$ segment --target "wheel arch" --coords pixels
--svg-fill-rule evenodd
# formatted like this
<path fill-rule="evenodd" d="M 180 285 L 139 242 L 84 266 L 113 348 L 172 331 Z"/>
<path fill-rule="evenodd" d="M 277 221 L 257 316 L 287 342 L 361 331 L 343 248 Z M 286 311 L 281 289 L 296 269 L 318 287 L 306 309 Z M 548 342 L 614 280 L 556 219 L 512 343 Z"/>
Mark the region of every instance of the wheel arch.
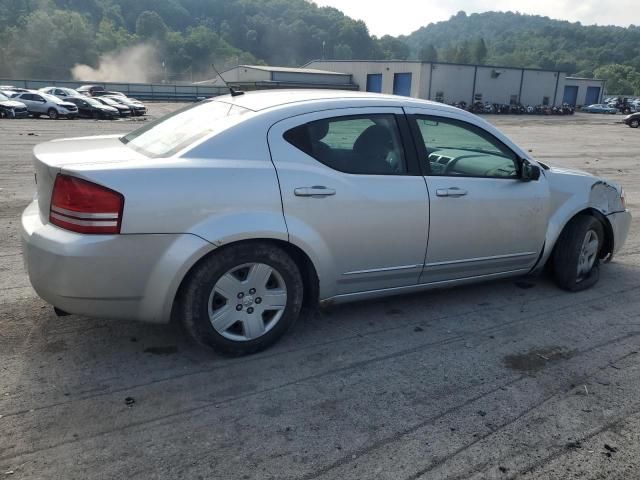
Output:
<path fill-rule="evenodd" d="M 613 229 L 611 224 L 605 215 L 594 207 L 587 207 L 575 213 L 566 220 L 558 230 L 556 235 L 547 253 L 543 262 L 541 262 L 541 266 L 546 264 L 552 256 L 557 244 L 557 240 L 570 222 L 577 217 L 582 216 L 590 216 L 599 220 L 603 227 L 605 237 L 603 245 L 600 253 L 599 258 L 606 261 L 610 257 L 613 252 L 614 242 L 614 236 Z"/>
<path fill-rule="evenodd" d="M 206 253 L 191 265 L 181 280 L 172 301 L 171 312 L 171 321 L 176 321 L 185 288 L 195 269 L 200 265 L 210 256 L 224 254 L 225 251 L 235 246 L 252 243 L 270 244 L 279 247 L 291 257 L 300 270 L 303 280 L 303 308 L 308 309 L 312 309 L 318 304 L 319 298 L 319 280 L 316 267 L 308 255 L 299 247 L 289 242 L 283 240 L 271 238 L 253 238 L 251 239 L 239 240 L 219 247 Z"/>

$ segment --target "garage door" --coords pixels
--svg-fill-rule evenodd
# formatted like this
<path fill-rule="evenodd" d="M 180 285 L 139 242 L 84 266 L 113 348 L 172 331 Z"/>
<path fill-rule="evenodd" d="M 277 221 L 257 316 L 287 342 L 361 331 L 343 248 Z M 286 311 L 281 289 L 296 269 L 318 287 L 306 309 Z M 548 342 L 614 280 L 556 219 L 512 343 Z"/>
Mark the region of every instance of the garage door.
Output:
<path fill-rule="evenodd" d="M 382 74 L 367 74 L 367 84 L 366 88 L 367 92 L 371 92 L 380 93 L 382 92 Z"/>
<path fill-rule="evenodd" d="M 599 103 L 600 93 L 600 87 L 588 87 L 587 89 L 585 101 L 585 105 L 588 105 L 595 104 Z"/>
<path fill-rule="evenodd" d="M 563 103 L 569 104 L 570 105 L 575 106 L 577 102 L 578 88 L 578 86 L 565 86 L 563 98 Z"/>
<path fill-rule="evenodd" d="M 393 94 L 398 95 L 406 96 L 410 96 L 411 89 L 412 73 L 396 73 L 394 75 Z"/>

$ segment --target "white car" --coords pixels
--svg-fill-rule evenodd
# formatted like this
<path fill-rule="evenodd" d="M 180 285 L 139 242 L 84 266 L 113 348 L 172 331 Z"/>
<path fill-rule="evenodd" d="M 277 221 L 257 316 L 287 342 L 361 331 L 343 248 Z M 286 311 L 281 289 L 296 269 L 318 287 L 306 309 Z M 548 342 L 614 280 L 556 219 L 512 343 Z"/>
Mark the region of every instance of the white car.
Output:
<path fill-rule="evenodd" d="M 25 104 L 30 114 L 35 118 L 45 115 L 54 120 L 63 117 L 74 119 L 78 117 L 78 107 L 74 104 L 69 102 L 65 102 L 57 97 L 42 92 L 34 91 L 15 94 L 12 98 Z"/>
<path fill-rule="evenodd" d="M 485 120 L 455 107 L 406 97 L 340 91 L 276 90 L 217 97 L 188 107 L 126 135 L 105 135 L 47 142 L 34 147 L 37 197 L 22 215 L 23 250 L 30 280 L 39 295 L 60 310 L 90 316 L 160 322 L 178 319 L 197 340 L 217 350 L 237 354 L 254 352 L 275 342 L 296 321 L 304 304 L 345 302 L 528 274 L 551 264 L 559 287 L 572 291 L 587 289 L 598 280 L 600 264 L 610 260 L 625 242 L 631 221 L 620 186 L 590 174 L 547 166 L 533 158 Z"/>
<path fill-rule="evenodd" d="M 53 86 L 51 87 L 44 87 L 39 89 L 40 92 L 46 93 L 57 97 L 63 99 L 67 97 L 79 97 L 84 96 L 74 89 L 63 87 L 57 87 Z"/>

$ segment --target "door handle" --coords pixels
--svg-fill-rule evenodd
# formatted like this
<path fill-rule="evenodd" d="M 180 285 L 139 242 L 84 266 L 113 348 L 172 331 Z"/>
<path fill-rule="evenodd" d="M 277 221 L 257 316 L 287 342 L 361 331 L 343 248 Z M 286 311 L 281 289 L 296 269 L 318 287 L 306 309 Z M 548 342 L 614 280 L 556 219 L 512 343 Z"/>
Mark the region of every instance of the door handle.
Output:
<path fill-rule="evenodd" d="M 299 187 L 294 189 L 295 196 L 306 197 L 322 197 L 335 195 L 336 192 L 335 189 L 328 188 L 324 186 L 314 186 L 312 187 Z"/>
<path fill-rule="evenodd" d="M 452 188 L 442 189 L 437 189 L 436 191 L 436 195 L 440 197 L 459 197 L 467 195 L 467 190 L 461 189 L 457 187 L 450 187 Z"/>

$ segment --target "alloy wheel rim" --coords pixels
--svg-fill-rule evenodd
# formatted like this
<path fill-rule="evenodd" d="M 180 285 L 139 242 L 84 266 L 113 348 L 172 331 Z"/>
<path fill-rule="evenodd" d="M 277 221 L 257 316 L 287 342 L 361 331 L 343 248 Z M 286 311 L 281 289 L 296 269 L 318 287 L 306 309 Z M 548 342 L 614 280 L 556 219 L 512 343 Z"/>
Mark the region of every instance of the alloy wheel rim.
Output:
<path fill-rule="evenodd" d="M 230 269 L 218 279 L 209 296 L 208 307 L 209 320 L 214 329 L 225 338 L 235 341 L 246 341 L 253 340 L 262 336 L 272 329 L 279 321 L 284 313 L 287 301 L 287 292 L 286 285 L 281 274 L 272 266 L 262 263 L 247 263 Z"/>
<path fill-rule="evenodd" d="M 599 239 L 597 233 L 593 230 L 588 230 L 583 240 L 578 260 L 577 271 L 577 278 L 578 282 L 586 278 L 593 267 L 597 258 L 599 247 Z"/>

